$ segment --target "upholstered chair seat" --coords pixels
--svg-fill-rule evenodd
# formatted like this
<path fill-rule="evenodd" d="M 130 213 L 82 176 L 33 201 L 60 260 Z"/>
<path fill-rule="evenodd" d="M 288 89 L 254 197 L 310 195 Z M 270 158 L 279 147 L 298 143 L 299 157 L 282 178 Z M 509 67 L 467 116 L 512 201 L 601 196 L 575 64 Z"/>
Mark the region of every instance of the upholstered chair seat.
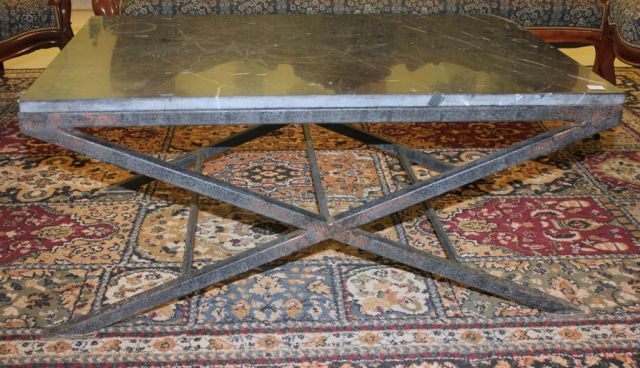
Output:
<path fill-rule="evenodd" d="M 640 65 L 640 0 L 611 0 L 610 7 L 609 23 L 612 29 L 616 56 L 629 63 Z"/>
<path fill-rule="evenodd" d="M 40 48 L 51 47 L 63 47 L 73 36 L 70 23 L 71 0 L 0 0 L 0 74 L 2 70 L 2 62 L 10 58 L 15 57 Z"/>

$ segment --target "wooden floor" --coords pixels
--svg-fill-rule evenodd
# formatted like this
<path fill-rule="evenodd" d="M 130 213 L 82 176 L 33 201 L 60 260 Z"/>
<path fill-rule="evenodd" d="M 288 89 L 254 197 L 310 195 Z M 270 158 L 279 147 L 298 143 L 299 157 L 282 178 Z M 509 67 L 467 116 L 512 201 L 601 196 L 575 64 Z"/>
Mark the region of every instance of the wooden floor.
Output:
<path fill-rule="evenodd" d="M 17 69 L 44 68 L 55 58 L 59 51 L 56 47 L 52 49 L 46 49 L 37 51 L 21 57 L 12 59 L 5 62 L 5 68 Z M 570 49 L 560 49 L 581 64 L 591 66 L 594 60 L 594 51 L 593 47 L 582 47 Z M 72 28 L 76 33 L 93 14 L 91 10 L 83 10 L 75 9 L 72 13 Z M 615 67 L 623 67 L 628 66 L 616 59 Z"/>

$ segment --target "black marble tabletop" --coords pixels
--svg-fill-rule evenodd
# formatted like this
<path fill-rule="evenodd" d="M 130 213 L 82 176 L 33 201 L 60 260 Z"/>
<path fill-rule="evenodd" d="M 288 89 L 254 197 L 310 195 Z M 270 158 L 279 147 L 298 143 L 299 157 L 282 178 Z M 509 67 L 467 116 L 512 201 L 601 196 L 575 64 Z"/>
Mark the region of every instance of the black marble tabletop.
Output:
<path fill-rule="evenodd" d="M 622 92 L 592 72 L 515 25 L 494 16 L 415 15 L 408 16 L 334 15 L 226 16 L 225 15 L 186 17 L 93 17 L 59 55 L 22 98 L 21 107 L 22 112 L 79 111 L 180 110 L 287 107 L 304 108 L 340 107 L 533 105 L 601 105 L 622 104 L 624 97 Z"/>

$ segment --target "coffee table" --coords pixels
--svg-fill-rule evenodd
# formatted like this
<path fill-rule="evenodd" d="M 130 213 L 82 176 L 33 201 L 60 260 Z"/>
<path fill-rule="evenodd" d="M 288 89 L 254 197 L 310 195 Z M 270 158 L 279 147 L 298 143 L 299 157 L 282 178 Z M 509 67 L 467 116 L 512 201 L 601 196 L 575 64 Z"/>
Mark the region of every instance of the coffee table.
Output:
<path fill-rule="evenodd" d="M 119 187 L 134 188 L 156 179 L 194 192 L 181 275 L 175 280 L 53 328 L 47 334 L 85 334 L 291 254 L 325 240 L 331 239 L 519 303 L 551 313 L 576 312 L 580 309 L 566 301 L 462 264 L 428 200 L 521 162 L 554 151 L 619 123 L 625 94 L 613 86 L 513 24 L 492 16 L 286 16 L 138 17 L 92 18 L 20 100 L 20 127 L 24 133 L 141 174 L 121 183 Z M 201 174 L 202 161 L 289 124 L 301 124 L 319 210 L 317 214 Z M 330 215 L 308 124 L 314 124 L 358 140 L 398 157 L 414 184 L 334 216 Z M 465 164 L 453 166 L 419 150 L 396 144 L 349 123 L 397 122 L 534 121 L 563 120 L 567 124 Z M 192 263 L 199 195 L 210 197 L 293 226 L 298 230 L 212 265 L 194 271 Z M 128 149 L 78 130 L 83 127 L 108 127 L 210 125 L 212 129 L 225 124 L 251 124 L 251 128 L 169 162 Z M 362 230 L 363 225 L 422 202 L 447 255 L 446 259 Z M 440 174 L 419 182 L 412 168 L 415 163 L 436 171 Z"/>

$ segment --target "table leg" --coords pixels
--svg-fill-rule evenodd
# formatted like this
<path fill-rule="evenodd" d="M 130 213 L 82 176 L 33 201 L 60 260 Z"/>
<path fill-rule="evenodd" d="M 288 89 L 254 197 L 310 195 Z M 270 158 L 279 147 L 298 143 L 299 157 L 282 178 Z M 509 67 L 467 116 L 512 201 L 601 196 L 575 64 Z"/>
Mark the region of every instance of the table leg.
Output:
<path fill-rule="evenodd" d="M 421 203 L 428 219 L 440 243 L 444 249 L 449 259 L 459 262 L 460 260 L 454 247 L 450 240 L 442 223 L 438 217 L 435 211 L 428 201 Z M 398 157 L 401 165 L 407 173 L 412 184 L 418 183 L 419 181 L 409 161 L 405 155 L 401 153 Z"/>
<path fill-rule="evenodd" d="M 501 278 L 492 275 L 484 271 L 472 268 L 458 262 L 435 256 L 404 244 L 392 241 L 364 231 L 357 229 L 336 234 L 332 238 L 343 243 L 395 261 L 460 283 L 469 287 L 511 300 L 526 306 L 553 313 L 579 313 L 580 309 L 565 300 L 546 294 L 538 290 Z"/>
<path fill-rule="evenodd" d="M 200 196 L 196 193 L 192 193 L 191 203 L 187 225 L 187 231 L 185 241 L 185 248 L 181 275 L 186 276 L 190 274 L 192 270 L 194 250 L 196 238 L 197 222 L 199 210 L 199 202 Z M 200 152 L 197 157 L 195 171 L 201 173 L 203 168 L 203 156 Z"/>
<path fill-rule="evenodd" d="M 46 331 L 43 335 L 47 336 L 58 335 L 84 335 L 150 309 L 246 272 L 310 246 L 318 242 L 318 234 L 302 230 L 298 230 L 280 238 L 237 255 L 177 278 L 165 284 L 138 294 L 133 297 L 105 307 L 95 312 L 54 327 Z"/>
<path fill-rule="evenodd" d="M 329 216 L 320 180 L 321 176 L 315 157 L 308 128 L 304 128 L 315 188 L 322 192 L 320 199 L 321 215 L 228 184 L 193 171 L 117 146 L 110 142 L 70 129 L 52 128 L 46 131 L 29 131 L 32 135 L 61 145 L 73 150 L 140 173 L 259 214 L 301 229 L 248 251 L 197 271 L 186 272 L 177 279 L 136 296 L 49 330 L 48 334 L 62 333 L 66 334 L 85 333 L 104 327 L 179 297 L 186 295 L 311 246 L 323 240 L 332 239 L 461 283 L 473 288 L 506 298 L 528 306 L 551 312 L 574 312 L 578 309 L 566 301 L 454 261 L 438 257 L 418 250 L 410 246 L 382 238 L 359 229 L 363 225 L 414 205 L 524 161 L 556 150 L 572 142 L 587 137 L 611 125 L 604 113 L 601 121 L 586 113 L 581 121 L 544 133 L 461 166 L 451 168 L 448 164 L 440 165 L 441 174 L 412 185 L 333 217 Z M 347 126 L 341 126 L 333 131 L 347 131 L 351 136 L 362 135 L 379 148 L 399 155 L 406 168 L 409 160 L 419 163 L 439 165 L 437 161 L 421 152 L 404 147 L 394 147 L 382 139 Z"/>
<path fill-rule="evenodd" d="M 441 172 L 451 169 L 454 166 L 437 159 L 427 154 L 387 140 L 370 132 L 349 125 L 339 124 L 320 124 L 324 128 L 349 137 L 353 139 L 361 141 L 382 151 L 397 156 L 401 154 L 414 162 L 422 165 L 428 168 Z"/>

